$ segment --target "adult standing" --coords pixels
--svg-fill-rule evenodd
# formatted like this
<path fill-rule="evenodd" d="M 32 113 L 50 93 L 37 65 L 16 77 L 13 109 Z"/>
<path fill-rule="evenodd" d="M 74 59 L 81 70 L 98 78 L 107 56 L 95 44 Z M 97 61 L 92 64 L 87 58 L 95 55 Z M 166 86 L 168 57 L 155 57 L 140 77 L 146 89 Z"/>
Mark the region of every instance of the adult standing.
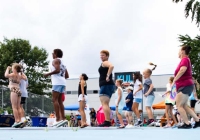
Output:
<path fill-rule="evenodd" d="M 110 117 L 110 109 L 109 105 L 110 99 L 111 98 L 113 93 L 114 93 L 115 87 L 115 85 L 113 79 L 112 72 L 114 68 L 114 66 L 108 61 L 109 57 L 109 51 L 105 50 L 102 50 L 100 53 L 100 57 L 102 61 L 102 62 L 98 70 L 100 75 L 99 80 L 100 91 L 99 95 L 102 106 L 104 113 L 105 117 L 105 121 L 101 124 L 100 123 L 99 127 L 107 127 L 111 126 Z"/>
<path fill-rule="evenodd" d="M 68 72 L 65 65 L 64 65 L 62 60 L 63 54 L 62 50 L 60 49 L 54 49 L 53 54 L 52 52 L 53 61 L 51 65 L 51 72 L 43 75 L 46 77 L 51 76 L 52 86 L 52 95 L 54 108 L 56 116 L 56 121 L 53 126 L 58 126 L 58 127 L 63 125 L 68 122 L 67 121 L 64 114 L 64 107 L 62 99 L 62 94 L 64 93 L 66 85 L 66 79 L 69 78 Z"/>
<path fill-rule="evenodd" d="M 189 122 L 186 112 L 195 119 L 195 124 L 193 128 L 199 127 L 200 125 L 200 121 L 199 119 L 192 109 L 189 108 L 187 104 L 189 97 L 193 91 L 194 87 L 194 83 L 192 79 L 192 68 L 191 63 L 189 57 L 188 57 L 191 50 L 191 47 L 189 46 L 182 46 L 180 50 L 179 51 L 179 57 L 181 60 L 176 70 L 175 71 L 175 76 L 172 85 L 176 84 L 177 93 L 176 100 L 176 105 L 180 114 L 181 117 L 185 123 L 177 128 L 186 129 L 192 128 L 192 126 Z"/>

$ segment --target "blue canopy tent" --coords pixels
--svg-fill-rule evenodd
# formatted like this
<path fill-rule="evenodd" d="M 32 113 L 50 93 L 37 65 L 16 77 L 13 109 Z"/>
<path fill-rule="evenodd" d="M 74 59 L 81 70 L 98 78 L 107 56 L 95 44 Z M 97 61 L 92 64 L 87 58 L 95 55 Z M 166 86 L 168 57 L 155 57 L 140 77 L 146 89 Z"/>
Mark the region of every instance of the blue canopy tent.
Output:
<path fill-rule="evenodd" d="M 79 109 L 79 104 L 74 104 L 70 105 L 66 106 L 65 105 L 64 110 L 68 110 L 75 111 Z M 90 109 L 91 111 L 91 108 Z"/>
<path fill-rule="evenodd" d="M 110 106 L 111 110 L 115 111 L 116 110 L 116 106 Z M 126 110 L 126 106 L 122 109 L 125 110 Z"/>
<path fill-rule="evenodd" d="M 64 109 L 67 110 L 72 110 L 70 111 L 74 110 L 78 110 L 79 109 L 79 105 L 77 104 L 73 104 L 71 105 L 65 106 Z"/>

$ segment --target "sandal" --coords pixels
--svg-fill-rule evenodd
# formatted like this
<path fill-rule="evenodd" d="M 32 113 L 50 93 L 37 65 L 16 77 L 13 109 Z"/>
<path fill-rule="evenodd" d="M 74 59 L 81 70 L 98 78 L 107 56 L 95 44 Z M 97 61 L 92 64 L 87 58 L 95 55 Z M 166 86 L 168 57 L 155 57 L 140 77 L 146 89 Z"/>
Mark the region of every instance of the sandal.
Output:
<path fill-rule="evenodd" d="M 84 128 L 88 126 L 89 125 L 85 124 L 80 127 L 80 128 Z"/>
<path fill-rule="evenodd" d="M 126 127 L 124 126 L 119 126 L 118 129 L 122 129 Z"/>

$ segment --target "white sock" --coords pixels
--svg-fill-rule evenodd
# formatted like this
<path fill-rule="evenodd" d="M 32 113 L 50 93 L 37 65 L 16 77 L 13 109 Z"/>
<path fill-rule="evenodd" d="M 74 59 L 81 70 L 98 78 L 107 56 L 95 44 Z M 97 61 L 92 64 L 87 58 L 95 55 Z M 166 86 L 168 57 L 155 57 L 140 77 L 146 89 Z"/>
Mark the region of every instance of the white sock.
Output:
<path fill-rule="evenodd" d="M 26 120 L 25 117 L 22 117 L 21 120 L 21 122 L 24 122 Z"/>

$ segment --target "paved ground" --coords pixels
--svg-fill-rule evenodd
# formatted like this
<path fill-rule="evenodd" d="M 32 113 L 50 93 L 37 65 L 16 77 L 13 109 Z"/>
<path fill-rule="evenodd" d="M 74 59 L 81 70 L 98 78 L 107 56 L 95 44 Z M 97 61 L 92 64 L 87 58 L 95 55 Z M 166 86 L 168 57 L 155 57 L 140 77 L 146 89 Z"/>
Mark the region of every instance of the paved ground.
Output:
<path fill-rule="evenodd" d="M 118 129 L 114 127 L 110 128 L 98 128 L 90 127 L 82 129 L 78 128 L 54 128 L 34 127 L 27 127 L 22 129 L 12 128 L 0 128 L 0 140 L 68 140 L 102 140 L 124 140 L 127 138 L 134 140 L 134 139 L 141 140 L 182 140 L 199 139 L 200 137 L 200 128 L 194 129 L 189 129 L 185 130 L 181 129 L 174 129 L 168 128 L 168 129 L 152 127 L 142 127 L 138 128 L 122 129 Z"/>

